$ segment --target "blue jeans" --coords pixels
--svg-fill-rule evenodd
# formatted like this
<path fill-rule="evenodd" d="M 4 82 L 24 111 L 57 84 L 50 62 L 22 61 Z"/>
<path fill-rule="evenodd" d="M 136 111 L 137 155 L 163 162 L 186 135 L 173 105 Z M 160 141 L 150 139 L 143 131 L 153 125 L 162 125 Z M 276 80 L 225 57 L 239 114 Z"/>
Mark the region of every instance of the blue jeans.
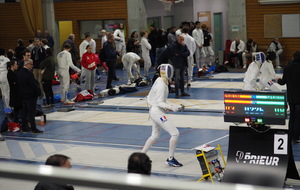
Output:
<path fill-rule="evenodd" d="M 3 126 L 2 126 L 6 116 L 5 114 L 4 107 L 4 103 L 2 98 L 0 98 L 0 125 L 1 129 Z"/>

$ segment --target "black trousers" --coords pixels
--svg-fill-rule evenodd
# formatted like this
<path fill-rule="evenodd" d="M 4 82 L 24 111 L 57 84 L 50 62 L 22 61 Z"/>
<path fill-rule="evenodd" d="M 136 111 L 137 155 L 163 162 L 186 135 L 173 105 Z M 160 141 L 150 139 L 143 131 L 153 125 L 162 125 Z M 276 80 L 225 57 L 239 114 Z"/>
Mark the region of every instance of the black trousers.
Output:
<path fill-rule="evenodd" d="M 28 118 L 31 128 L 32 132 L 33 131 L 37 129 L 36 127 L 35 118 L 36 107 L 37 99 L 35 96 L 34 98 L 28 99 L 22 99 L 22 109 L 21 113 L 22 121 L 22 130 L 24 131 L 28 131 L 29 129 L 28 122 Z"/>
<path fill-rule="evenodd" d="M 184 91 L 184 79 L 185 67 L 181 68 L 175 68 L 175 92 L 178 96 L 179 88 L 181 89 L 181 93 L 185 92 Z"/>
<path fill-rule="evenodd" d="M 54 104 L 54 96 L 52 86 L 52 80 L 46 80 L 44 79 L 42 80 L 44 92 L 46 97 L 46 102 L 49 106 L 49 104 Z"/>
<path fill-rule="evenodd" d="M 238 53 L 234 54 L 235 53 L 231 52 L 228 54 L 228 62 L 230 63 L 228 63 L 230 67 L 234 68 L 235 66 L 233 62 L 232 64 L 232 58 L 234 57 L 238 57 L 240 66 L 243 67 L 243 61 L 242 56 L 243 52 Z"/>
<path fill-rule="evenodd" d="M 290 110 L 289 127 L 289 133 L 292 140 L 300 140 L 300 104 L 295 104 L 289 103 Z"/>
<path fill-rule="evenodd" d="M 110 62 L 112 61 L 108 61 L 106 62 L 108 69 L 108 73 L 107 82 L 106 89 L 112 88 L 112 82 L 114 78 L 115 80 L 116 74 L 116 62 L 114 61 Z"/>

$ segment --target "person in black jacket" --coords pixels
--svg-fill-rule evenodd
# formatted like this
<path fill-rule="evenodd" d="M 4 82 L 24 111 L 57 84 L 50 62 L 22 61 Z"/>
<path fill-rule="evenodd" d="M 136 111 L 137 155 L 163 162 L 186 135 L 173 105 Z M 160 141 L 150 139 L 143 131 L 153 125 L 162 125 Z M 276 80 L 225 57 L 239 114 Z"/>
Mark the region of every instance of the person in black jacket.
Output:
<path fill-rule="evenodd" d="M 289 104 L 290 109 L 289 130 L 289 136 L 290 134 L 292 142 L 300 143 L 300 84 L 300 74 L 299 76 L 300 70 L 300 51 L 298 51 L 294 53 L 293 58 L 294 56 L 293 62 L 288 65 L 284 70 L 282 80 L 281 78 L 277 78 L 277 80 L 278 84 L 282 85 L 286 84 L 287 86 L 287 100 Z"/>
<path fill-rule="evenodd" d="M 55 155 L 50 156 L 46 161 L 45 165 L 56 167 L 66 168 L 68 169 L 72 167 L 71 163 L 70 162 L 70 157 L 63 155 L 59 154 L 55 154 Z M 74 190 L 74 188 L 72 185 L 66 184 L 59 184 L 43 182 L 39 182 L 35 187 L 34 190 Z"/>
<path fill-rule="evenodd" d="M 41 62 L 40 67 L 40 68 L 43 72 L 42 77 L 42 81 L 45 94 L 46 98 L 46 103 L 45 107 L 55 106 L 54 105 L 54 96 L 52 86 L 52 81 L 54 77 L 56 61 L 56 59 L 53 55 L 53 52 L 51 48 L 47 48 L 49 49 L 46 49 L 46 54 L 47 58 L 43 61 Z"/>
<path fill-rule="evenodd" d="M 18 45 L 15 49 L 15 55 L 19 62 L 20 61 L 23 59 L 23 53 L 26 48 L 24 45 L 24 41 L 22 39 L 18 39 L 17 41 Z"/>
<path fill-rule="evenodd" d="M 187 47 L 184 42 L 184 37 L 185 36 L 181 35 L 179 37 L 178 35 L 177 41 L 170 46 L 169 45 L 168 49 L 170 52 L 170 58 L 173 64 L 175 71 L 175 98 L 179 98 L 179 94 L 178 93 L 180 87 L 181 92 L 180 96 L 191 96 L 185 92 L 184 91 L 184 74 L 185 70 L 187 67 L 187 58 L 190 54 L 190 53 Z"/>
<path fill-rule="evenodd" d="M 129 52 L 133 52 L 137 54 L 138 55 L 140 55 L 140 51 L 141 51 L 140 41 L 137 40 L 138 36 L 138 34 L 135 30 L 134 32 L 132 32 L 130 36 L 126 45 L 126 51 Z"/>
<path fill-rule="evenodd" d="M 24 67 L 18 72 L 17 73 L 17 84 L 19 87 L 19 94 L 21 98 L 22 106 L 22 129 L 23 133 L 25 133 L 29 132 L 28 119 L 29 119 L 31 130 L 34 133 L 43 133 L 43 131 L 41 131 L 36 127 L 35 118 L 36 105 L 37 101 L 37 97 L 41 95 L 41 94 L 38 83 L 37 82 L 34 78 L 32 71 L 31 71 L 33 67 L 33 61 L 30 59 L 26 59 L 24 62 Z"/>
<path fill-rule="evenodd" d="M 21 110 L 22 104 L 19 93 L 19 88 L 17 84 L 16 72 L 18 68 L 18 65 L 16 60 L 12 60 L 14 61 L 8 62 L 7 67 L 8 70 L 7 77 L 10 89 L 10 98 L 9 105 L 14 109 L 12 110 L 13 116 L 13 122 L 18 123 L 19 123 L 19 121 L 18 116 Z"/>
<path fill-rule="evenodd" d="M 108 34 L 107 36 L 107 40 L 104 44 L 104 50 L 106 59 L 106 63 L 108 68 L 108 73 L 106 89 L 108 89 L 112 88 L 112 80 L 117 79 L 115 74 L 117 57 L 119 55 L 120 51 L 121 50 L 117 51 L 116 48 L 114 41 L 114 35 L 112 34 Z"/>

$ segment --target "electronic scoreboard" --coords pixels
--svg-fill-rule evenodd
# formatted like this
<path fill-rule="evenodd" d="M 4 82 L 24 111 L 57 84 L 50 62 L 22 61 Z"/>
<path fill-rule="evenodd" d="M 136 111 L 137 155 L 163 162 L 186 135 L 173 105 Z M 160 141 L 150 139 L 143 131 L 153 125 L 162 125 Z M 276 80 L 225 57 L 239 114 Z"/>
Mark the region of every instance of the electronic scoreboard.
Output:
<path fill-rule="evenodd" d="M 287 104 L 286 101 L 286 92 L 267 92 L 245 91 L 224 91 L 224 98 L 225 110 L 224 121 L 227 122 L 252 123 L 263 124 L 268 124 L 285 125 Z"/>

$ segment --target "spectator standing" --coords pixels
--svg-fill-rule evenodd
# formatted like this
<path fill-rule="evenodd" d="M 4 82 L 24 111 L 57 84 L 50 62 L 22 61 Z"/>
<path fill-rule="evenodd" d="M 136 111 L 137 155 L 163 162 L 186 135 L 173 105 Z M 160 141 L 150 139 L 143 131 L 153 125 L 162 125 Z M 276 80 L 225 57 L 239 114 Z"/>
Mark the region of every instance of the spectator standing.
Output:
<path fill-rule="evenodd" d="M 207 25 L 206 24 L 202 24 L 201 26 L 203 33 L 204 40 L 203 47 L 204 53 L 206 57 L 205 58 L 205 64 L 206 68 L 207 66 L 209 67 L 213 65 L 214 57 L 215 54 L 211 46 L 211 44 L 212 36 L 209 34 Z"/>
<path fill-rule="evenodd" d="M 167 41 L 165 37 L 164 31 L 162 29 L 158 29 L 157 33 L 157 37 L 156 52 L 156 56 L 155 69 L 157 66 L 157 59 L 166 47 Z"/>
<path fill-rule="evenodd" d="M 171 53 L 170 54 L 170 58 L 173 64 L 175 71 L 175 98 L 179 98 L 179 87 L 181 91 L 180 97 L 181 96 L 191 96 L 185 92 L 184 89 L 184 77 L 185 69 L 188 67 L 187 58 L 190 54 L 190 52 L 184 42 L 184 37 L 185 36 L 181 35 L 179 37 L 178 35 L 177 41 L 170 46 L 168 47 Z"/>
<path fill-rule="evenodd" d="M 29 46 L 27 46 L 27 49 L 31 52 L 34 47 L 34 41 L 35 40 L 31 39 L 27 42 L 29 42 Z"/>
<path fill-rule="evenodd" d="M 116 50 L 119 51 L 120 51 L 120 56 L 121 56 L 125 55 L 126 51 L 125 35 L 124 32 L 124 25 L 123 23 L 119 23 L 118 26 L 119 27 L 115 30 L 113 35 L 114 35 Z"/>
<path fill-rule="evenodd" d="M 65 44 L 64 46 L 64 50 L 60 52 L 57 56 L 58 72 L 59 77 L 60 81 L 60 90 L 61 102 L 62 102 L 66 105 L 70 105 L 74 104 L 74 102 L 67 99 L 67 94 L 69 89 L 70 81 L 70 77 L 69 70 L 70 68 L 74 70 L 79 73 L 82 71 L 74 65 L 72 61 L 72 57 L 70 51 L 71 51 L 71 47 L 69 44 Z"/>
<path fill-rule="evenodd" d="M 150 25 L 150 32 L 148 36 L 149 43 L 151 44 L 150 54 L 151 64 L 150 66 L 155 66 L 156 59 L 156 55 L 157 41 L 157 37 L 158 33 L 156 27 L 155 29 L 154 25 Z"/>
<path fill-rule="evenodd" d="M 192 35 L 196 43 L 196 50 L 195 55 L 196 59 L 195 63 L 196 62 L 198 68 L 202 68 L 203 66 L 203 60 L 200 59 L 204 57 L 205 57 L 205 53 L 203 47 L 204 41 L 204 37 L 203 32 L 201 28 L 201 25 L 199 21 L 196 21 L 195 24 L 196 24 L 196 28 L 193 30 Z"/>
<path fill-rule="evenodd" d="M 70 34 L 67 40 L 64 42 L 62 47 L 63 47 L 62 51 L 63 49 L 64 51 L 64 45 L 67 44 L 69 44 L 71 46 L 71 50 L 69 51 L 71 54 L 73 65 L 77 65 L 78 49 L 76 47 L 75 40 L 75 36 L 74 34 Z"/>
<path fill-rule="evenodd" d="M 115 73 L 116 67 L 116 62 L 118 57 L 117 57 L 121 51 L 119 50 L 117 51 L 116 49 L 114 35 L 112 34 L 108 34 L 107 36 L 107 40 L 104 44 L 104 49 L 106 60 L 106 64 L 108 68 L 108 75 L 107 80 L 106 89 L 108 89 L 112 88 L 112 82 L 114 78 L 115 76 L 116 78 L 116 71 Z"/>
<path fill-rule="evenodd" d="M 40 42 L 39 38 L 35 38 L 34 41 L 34 45 L 36 46 L 32 49 L 31 54 L 31 58 L 33 61 L 34 66 L 33 69 L 33 74 L 35 79 L 38 83 L 40 87 L 41 93 L 41 97 L 43 97 L 44 91 L 43 92 L 42 80 L 42 76 L 40 67 L 40 63 L 45 59 L 46 55 L 45 50 L 42 46 L 41 41 Z"/>
<path fill-rule="evenodd" d="M 101 41 L 101 47 L 102 49 L 104 44 L 107 40 L 107 34 L 106 30 L 102 30 L 101 33 L 102 34 Z"/>
<path fill-rule="evenodd" d="M 10 63 L 10 60 L 6 57 L 5 56 L 5 49 L 1 48 L 0 49 L 0 87 L 2 94 L 2 98 L 4 103 L 4 107 L 7 108 L 9 108 L 9 101 L 10 103 L 9 97 L 10 93 L 9 84 L 7 78 L 7 72 L 8 74 L 7 65 L 9 61 Z"/>
<path fill-rule="evenodd" d="M 281 44 L 278 38 L 275 38 L 271 43 L 269 47 L 268 51 L 274 51 L 276 54 L 275 64 L 277 69 L 280 69 L 281 68 L 280 63 L 280 61 L 279 56 L 283 53 L 283 49 Z"/>
<path fill-rule="evenodd" d="M 293 142 L 298 143 L 300 142 L 300 85 L 299 87 L 300 81 L 300 52 L 298 51 L 294 53 L 293 57 L 293 62 L 284 68 L 283 75 L 282 79 L 278 78 L 277 79 L 278 83 L 281 85 L 287 84 L 287 99 L 289 106 L 290 110 L 289 127 L 289 135 L 291 138 Z"/>
<path fill-rule="evenodd" d="M 53 38 L 50 34 L 48 30 L 45 30 L 44 35 L 48 42 L 47 46 L 48 45 L 53 51 L 54 47 L 54 43 L 55 43 Z"/>
<path fill-rule="evenodd" d="M 149 53 L 152 48 L 151 44 L 149 43 L 147 37 L 148 39 L 148 33 L 145 31 L 141 31 L 140 33 L 141 39 L 141 43 L 142 57 L 144 61 L 144 76 L 148 77 L 148 73 L 151 66 L 151 60 L 149 54 Z"/>
<path fill-rule="evenodd" d="M 45 50 L 51 47 L 48 46 L 48 40 L 46 39 L 42 39 L 41 41 L 41 45 Z"/>
<path fill-rule="evenodd" d="M 231 44 L 230 49 L 230 53 L 228 55 L 228 65 L 233 68 L 235 67 L 234 63 L 232 62 L 232 58 L 237 57 L 239 61 L 239 66 L 237 66 L 243 68 L 243 62 L 242 55 L 245 50 L 245 43 L 241 40 L 238 38 L 236 38 Z"/>
<path fill-rule="evenodd" d="M 41 94 L 38 83 L 37 82 L 34 78 L 34 76 L 32 72 L 33 66 L 33 61 L 30 59 L 26 59 L 24 62 L 24 67 L 18 72 L 17 73 L 17 84 L 19 88 L 19 94 L 21 98 L 22 106 L 22 110 L 21 114 L 22 120 L 22 129 L 23 133 L 25 133 L 29 132 L 28 119 L 30 124 L 32 133 L 43 133 L 43 131 L 41 131 L 36 127 L 35 116 L 37 97 L 41 95 Z"/>
<path fill-rule="evenodd" d="M 168 34 L 168 45 L 172 45 L 176 40 L 175 31 L 176 33 L 176 27 L 174 26 L 172 26 L 169 33 Z"/>
<path fill-rule="evenodd" d="M 141 41 L 137 40 L 138 36 L 138 34 L 135 30 L 134 32 L 132 32 L 128 40 L 126 47 L 126 51 L 128 52 L 132 52 L 138 55 L 140 54 L 140 46 L 141 48 L 140 42 Z"/>
<path fill-rule="evenodd" d="M 30 50 L 26 48 L 23 52 L 22 54 L 23 56 L 22 61 L 21 59 L 18 63 L 18 71 L 22 69 L 24 65 L 24 61 L 27 59 L 30 59 L 31 57 L 31 51 Z"/>
<path fill-rule="evenodd" d="M 128 160 L 127 172 L 129 173 L 133 173 L 147 175 L 151 175 L 151 172 L 152 162 L 148 156 L 144 153 L 136 152 L 131 154 Z"/>
<path fill-rule="evenodd" d="M 193 74 L 194 56 L 193 56 L 196 50 L 196 44 L 194 38 L 193 38 L 188 34 L 189 30 L 189 28 L 188 27 L 184 27 L 182 30 L 182 34 L 184 38 L 184 42 L 186 45 L 190 53 L 190 54 L 187 58 L 187 64 L 188 82 L 187 86 L 191 86 L 191 83 L 193 75 Z"/>
<path fill-rule="evenodd" d="M 249 58 L 251 58 L 251 62 L 254 55 L 252 54 L 255 53 L 257 50 L 257 43 L 252 40 L 254 39 L 249 38 L 251 39 L 248 39 L 246 46 L 246 48 L 243 54 L 242 55 L 243 63 L 243 67 L 244 69 L 247 68 L 248 63 L 247 65 L 247 63 Z"/>
<path fill-rule="evenodd" d="M 70 169 L 72 166 L 70 162 L 70 157 L 63 155 L 59 154 L 55 154 L 55 155 L 50 156 L 46 161 L 45 165 Z M 74 188 L 72 185 L 66 184 L 58 184 L 52 183 L 40 182 L 35 186 L 34 190 L 74 190 Z"/>
<path fill-rule="evenodd" d="M 41 62 L 40 67 L 42 71 L 42 78 L 43 88 L 45 93 L 46 99 L 46 105 L 43 107 L 49 107 L 54 106 L 54 95 L 52 87 L 52 81 L 54 77 L 55 71 L 55 65 L 57 65 L 56 59 L 53 54 L 53 52 L 51 48 L 47 48 L 49 49 L 46 49 L 46 59 Z"/>
<path fill-rule="evenodd" d="M 23 57 L 23 52 L 26 48 L 24 44 L 24 41 L 22 39 L 18 39 L 17 41 L 18 45 L 15 49 L 15 55 L 19 62 L 20 61 L 21 61 Z"/>
<path fill-rule="evenodd" d="M 91 45 L 87 45 L 86 47 L 86 51 L 83 55 L 81 61 L 82 71 L 83 69 L 85 73 L 85 77 L 86 79 L 84 89 L 87 90 L 92 90 L 94 93 L 95 87 L 95 73 L 96 65 L 95 60 L 96 62 L 96 57 L 92 50 L 93 49 Z"/>
<path fill-rule="evenodd" d="M 13 122 L 18 123 L 19 123 L 19 119 L 18 117 L 21 110 L 22 105 L 21 98 L 19 94 L 19 88 L 17 83 L 17 79 L 16 72 L 18 68 L 18 66 L 17 61 L 12 61 L 7 63 L 9 64 L 7 65 L 8 69 L 7 77 L 9 85 L 10 91 L 10 99 L 9 104 L 12 109 L 13 117 Z"/>
<path fill-rule="evenodd" d="M 36 30 L 36 33 L 35 38 L 38 38 L 40 40 L 44 39 L 44 35 L 43 37 L 41 30 L 37 29 L 39 30 Z"/>

